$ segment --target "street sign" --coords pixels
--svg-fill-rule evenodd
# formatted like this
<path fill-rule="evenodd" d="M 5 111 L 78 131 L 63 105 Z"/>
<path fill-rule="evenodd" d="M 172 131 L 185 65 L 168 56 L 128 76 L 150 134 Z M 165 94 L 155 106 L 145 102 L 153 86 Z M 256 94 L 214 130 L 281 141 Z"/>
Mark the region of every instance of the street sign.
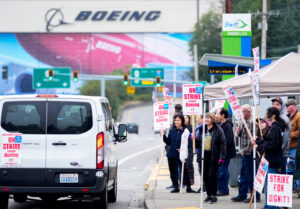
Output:
<path fill-rule="evenodd" d="M 70 68 L 34 68 L 33 73 L 33 89 L 37 89 L 54 88 L 70 88 L 71 70 Z M 48 75 L 50 69 L 54 71 L 53 80 L 49 80 L 48 78 L 49 74 Z"/>
<path fill-rule="evenodd" d="M 157 84 L 153 81 L 139 80 L 134 80 L 134 78 L 151 78 L 155 79 L 156 77 L 160 77 L 162 81 L 165 78 L 164 77 L 164 68 L 132 68 L 131 71 L 131 78 L 130 85 L 133 87 L 155 87 L 156 85 Z M 164 86 L 164 83 L 162 82 L 160 86 Z"/>
<path fill-rule="evenodd" d="M 135 87 L 127 87 L 127 94 L 134 94 L 135 92 Z"/>

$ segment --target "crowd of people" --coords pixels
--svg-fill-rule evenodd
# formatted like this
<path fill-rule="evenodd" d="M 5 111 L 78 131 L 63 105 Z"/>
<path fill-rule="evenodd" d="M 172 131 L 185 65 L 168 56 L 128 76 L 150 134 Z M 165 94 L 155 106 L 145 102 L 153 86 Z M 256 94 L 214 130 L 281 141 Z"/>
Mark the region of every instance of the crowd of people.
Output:
<path fill-rule="evenodd" d="M 224 196 L 229 195 L 229 189 L 228 185 L 230 176 L 229 168 L 230 160 L 235 157 L 239 153 L 242 158 L 241 163 L 240 178 L 238 195 L 230 199 L 234 202 L 242 202 L 249 203 L 254 184 L 254 174 L 253 151 L 257 152 L 256 165 L 258 165 L 262 155 L 269 163 L 268 173 L 277 173 L 286 174 L 295 170 L 295 162 L 292 169 L 288 166 L 288 162 L 296 160 L 296 149 L 298 145 L 299 132 L 300 128 L 300 114 L 297 109 L 297 102 L 293 99 L 289 99 L 286 104 L 283 101 L 279 96 L 272 100 L 272 107 L 268 108 L 264 117 L 256 118 L 254 125 L 253 122 L 252 107 L 246 104 L 241 107 L 245 123 L 239 122 L 235 130 L 227 109 L 221 108 L 215 113 L 207 112 L 204 119 L 202 115 L 196 115 L 196 126 L 194 132 L 191 123 L 191 117 L 183 114 L 182 107 L 179 103 L 175 107 L 175 112 L 171 126 L 168 132 L 165 130 L 161 130 L 161 134 L 166 145 L 167 156 L 172 185 L 167 189 L 172 189 L 170 193 L 175 193 L 179 192 L 180 187 L 186 187 L 186 193 L 200 193 L 201 187 L 196 192 L 191 187 L 194 183 L 194 168 L 193 161 L 194 157 L 193 148 L 193 140 L 195 140 L 198 170 L 201 176 L 201 167 L 203 162 L 203 185 L 202 189 L 207 195 L 204 202 L 216 203 L 218 200 L 217 196 Z M 186 127 L 190 133 L 188 144 L 188 157 L 185 161 L 184 167 L 183 184 L 185 185 L 180 185 L 180 179 L 182 163 L 179 158 L 179 154 L 181 142 L 181 137 Z M 256 126 L 256 138 L 251 137 L 248 133 L 253 131 L 253 126 Z M 239 139 L 239 148 L 237 153 L 235 141 L 235 134 Z M 256 191 L 256 201 L 261 202 L 260 194 Z M 278 208 L 280 207 L 268 206 L 266 201 L 264 208 Z M 267 189 L 267 178 L 264 185 Z M 204 152 L 204 157 L 202 160 L 202 149 Z M 268 193 L 265 189 L 265 197 Z M 202 139 L 204 133 L 204 142 Z M 247 195 L 250 190 L 250 196 Z"/>

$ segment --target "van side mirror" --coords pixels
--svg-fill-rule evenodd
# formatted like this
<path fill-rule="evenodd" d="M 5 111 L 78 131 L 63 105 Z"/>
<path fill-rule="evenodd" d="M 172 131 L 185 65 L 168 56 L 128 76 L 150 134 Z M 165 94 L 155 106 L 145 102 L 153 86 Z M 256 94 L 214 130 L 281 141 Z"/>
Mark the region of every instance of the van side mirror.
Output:
<path fill-rule="evenodd" d="M 124 124 L 120 124 L 118 127 L 118 135 L 117 135 L 119 143 L 120 142 L 126 142 L 127 140 L 127 126 Z"/>

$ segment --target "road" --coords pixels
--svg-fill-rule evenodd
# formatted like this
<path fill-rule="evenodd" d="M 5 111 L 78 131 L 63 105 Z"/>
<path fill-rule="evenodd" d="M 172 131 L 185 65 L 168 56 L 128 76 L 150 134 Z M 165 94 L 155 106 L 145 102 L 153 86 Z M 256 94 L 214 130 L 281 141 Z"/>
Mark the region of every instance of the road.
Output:
<path fill-rule="evenodd" d="M 130 122 L 136 122 L 139 126 L 139 134 L 128 134 L 128 141 L 124 143 L 118 143 L 116 146 L 117 155 L 119 160 L 118 179 L 118 194 L 117 203 L 109 203 L 109 209 L 143 208 L 144 188 L 145 183 L 150 174 L 152 169 L 160 154 L 160 144 L 159 135 L 155 135 L 152 128 L 152 117 L 153 112 L 152 105 L 145 106 L 140 106 L 128 109 L 123 112 L 121 123 Z M 92 208 L 91 202 L 65 201 L 60 201 L 53 203 L 46 203 L 34 200 L 29 200 L 25 203 L 20 204 L 15 202 L 11 199 L 9 203 L 9 209 L 88 209 Z"/>

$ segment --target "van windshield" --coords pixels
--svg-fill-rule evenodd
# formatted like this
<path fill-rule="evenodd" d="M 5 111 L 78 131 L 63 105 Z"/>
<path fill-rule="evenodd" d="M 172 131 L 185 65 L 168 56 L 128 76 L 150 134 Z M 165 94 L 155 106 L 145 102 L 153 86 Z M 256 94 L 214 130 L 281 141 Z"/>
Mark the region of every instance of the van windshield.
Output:
<path fill-rule="evenodd" d="M 78 134 L 86 132 L 92 128 L 92 112 L 90 103 L 78 102 L 61 102 L 57 101 L 53 102 L 51 100 L 48 104 L 48 117 L 47 130 L 47 134 Z"/>

